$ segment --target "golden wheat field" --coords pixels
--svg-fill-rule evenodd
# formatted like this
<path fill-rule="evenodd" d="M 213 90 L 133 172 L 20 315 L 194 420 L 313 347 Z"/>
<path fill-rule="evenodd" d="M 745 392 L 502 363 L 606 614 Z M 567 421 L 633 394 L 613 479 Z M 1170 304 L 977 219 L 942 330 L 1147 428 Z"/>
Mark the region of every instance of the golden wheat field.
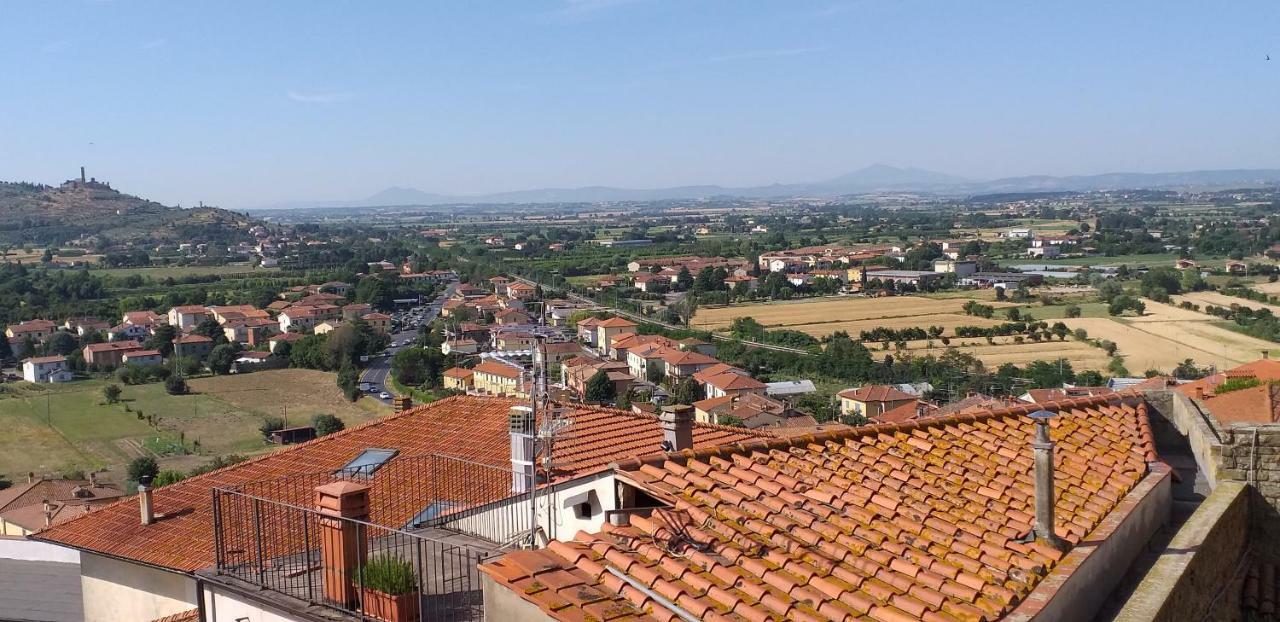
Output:
<path fill-rule="evenodd" d="M 919 325 L 928 326 L 930 317 L 945 316 L 957 316 L 965 321 L 960 321 L 953 317 L 948 320 L 954 325 L 982 325 L 981 319 L 963 315 L 962 307 L 969 299 L 961 298 L 939 299 L 914 296 L 897 296 L 882 298 L 843 297 L 785 302 L 777 302 L 709 308 L 700 308 L 693 319 L 692 326 L 705 330 L 725 329 L 736 317 L 751 317 L 766 327 L 784 327 L 802 330 L 804 325 L 871 320 L 900 320 L 904 318 L 925 318 L 919 323 L 894 323 L 899 327 Z M 1006 303 L 987 303 L 997 307 L 1010 305 Z M 833 328 L 825 334 L 848 328 Z"/>

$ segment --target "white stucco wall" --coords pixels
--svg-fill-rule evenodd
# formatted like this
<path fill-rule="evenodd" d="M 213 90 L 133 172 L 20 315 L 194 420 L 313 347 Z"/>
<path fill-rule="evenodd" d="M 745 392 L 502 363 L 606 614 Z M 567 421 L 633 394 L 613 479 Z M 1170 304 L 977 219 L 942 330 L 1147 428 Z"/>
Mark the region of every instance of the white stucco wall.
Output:
<path fill-rule="evenodd" d="M 203 596 L 205 601 L 207 622 L 305 622 L 309 619 L 292 617 L 268 608 L 206 583 Z"/>
<path fill-rule="evenodd" d="M 538 518 L 545 539 L 571 539 L 579 531 L 596 532 L 600 530 L 605 519 L 605 511 L 616 509 L 615 480 L 611 470 L 558 484 L 551 490 L 543 489 L 538 492 Z M 484 537 L 497 542 L 508 542 L 516 533 L 496 533 L 493 529 L 524 530 L 528 528 L 529 501 L 525 494 L 518 499 L 510 499 L 491 505 L 489 510 L 464 517 L 445 526 Z M 590 499 L 593 504 L 590 513 L 578 516 L 574 506 L 576 502 Z"/>
<path fill-rule="evenodd" d="M 45 542 L 36 541 L 17 536 L 0 536 L 0 558 L 29 561 L 46 561 L 78 564 L 80 560 L 80 554 L 77 550 Z"/>
<path fill-rule="evenodd" d="M 93 554 L 81 553 L 81 577 L 85 622 L 147 621 L 195 608 L 197 601 L 195 580 L 189 576 Z"/>

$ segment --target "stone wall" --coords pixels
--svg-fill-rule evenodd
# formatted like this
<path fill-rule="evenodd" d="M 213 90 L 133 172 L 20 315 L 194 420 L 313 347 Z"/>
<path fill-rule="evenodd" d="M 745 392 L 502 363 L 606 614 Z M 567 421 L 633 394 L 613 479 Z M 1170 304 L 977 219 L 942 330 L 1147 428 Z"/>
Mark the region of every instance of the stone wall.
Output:
<path fill-rule="evenodd" d="M 1238 482 L 1223 482 L 1204 502 L 1177 533 L 1116 617 L 1114 622 L 1175 622 L 1185 620 L 1233 622 L 1242 618 L 1239 604 L 1240 582 L 1248 557 L 1251 498 L 1250 487 Z"/>

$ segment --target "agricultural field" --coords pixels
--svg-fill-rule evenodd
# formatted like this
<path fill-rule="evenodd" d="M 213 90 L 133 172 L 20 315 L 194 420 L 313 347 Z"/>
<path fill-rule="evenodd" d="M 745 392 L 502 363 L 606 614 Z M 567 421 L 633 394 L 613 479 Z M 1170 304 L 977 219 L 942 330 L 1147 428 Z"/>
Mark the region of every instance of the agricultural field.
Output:
<path fill-rule="evenodd" d="M 1253 285 L 1253 289 L 1265 293 L 1272 295 L 1280 295 L 1280 281 L 1276 282 L 1261 282 Z"/>
<path fill-rule="evenodd" d="M 819 336 L 841 330 L 866 329 L 882 326 L 900 328 L 905 327 L 938 325 L 948 329 L 961 325 L 986 325 L 982 319 L 965 315 L 962 310 L 963 305 L 973 297 L 944 297 L 899 296 L 884 298 L 841 297 L 755 304 L 699 308 L 691 323 L 693 327 L 704 330 L 726 329 L 735 317 L 751 317 L 768 328 L 788 328 Z M 1013 303 L 987 303 L 999 307 L 1018 306 Z"/>
<path fill-rule="evenodd" d="M 1230 307 L 1234 305 L 1250 308 L 1255 310 L 1268 309 L 1274 315 L 1280 316 L 1280 306 L 1255 301 L 1210 291 L 1204 291 L 1185 294 L 1173 297 L 1176 302 L 1188 301 L 1202 307 L 1209 305 L 1224 307 Z"/>
<path fill-rule="evenodd" d="M 69 469 L 119 469 L 131 459 L 145 455 L 158 456 L 166 468 L 189 469 L 216 455 L 261 453 L 273 448 L 262 441 L 258 429 L 264 417 L 288 415 L 290 424 L 302 424 L 318 413 L 332 413 L 351 426 L 390 412 L 390 408 L 367 398 L 353 405 L 343 400 L 331 373 L 310 370 L 286 369 L 239 375 L 190 379 L 192 395 L 169 396 L 160 383 L 132 386 L 122 385 L 122 398 L 119 404 L 107 404 L 101 391 L 107 380 L 89 380 L 59 385 L 9 384 L 0 397 L 0 472 L 12 481 L 30 471 L 53 474 Z M 145 420 L 148 415 L 154 418 L 154 427 Z"/>
<path fill-rule="evenodd" d="M 1222 327 L 1218 318 L 1150 301 L 1144 301 L 1147 305 L 1148 315 L 1121 319 L 1107 318 L 1080 318 L 1063 320 L 1071 329 L 1084 328 L 1091 338 L 1109 340 L 1116 343 L 1128 369 L 1135 374 L 1149 369 L 1158 369 L 1167 372 L 1179 363 L 1189 358 L 1200 364 L 1210 364 L 1222 368 L 1232 367 L 1261 358 L 1261 351 L 1275 348 L 1277 344 L 1247 336 Z"/>
<path fill-rule="evenodd" d="M 1077 341 L 1069 337 L 1066 341 L 1040 342 L 1026 341 L 1020 344 L 1012 337 L 995 337 L 990 345 L 985 338 L 965 339 L 951 339 L 949 346 L 944 346 L 939 340 L 934 340 L 931 347 L 929 341 L 907 341 L 905 351 L 914 356 L 934 355 L 940 357 L 949 347 L 977 357 L 991 368 L 1008 363 L 1021 366 L 1037 360 L 1055 360 L 1059 358 L 1066 358 L 1077 371 L 1089 369 L 1102 371 L 1106 369 L 1110 361 L 1104 350 L 1085 342 Z M 888 355 L 897 355 L 897 350 L 893 346 L 884 351 L 880 345 L 867 343 L 874 359 L 882 360 Z"/>

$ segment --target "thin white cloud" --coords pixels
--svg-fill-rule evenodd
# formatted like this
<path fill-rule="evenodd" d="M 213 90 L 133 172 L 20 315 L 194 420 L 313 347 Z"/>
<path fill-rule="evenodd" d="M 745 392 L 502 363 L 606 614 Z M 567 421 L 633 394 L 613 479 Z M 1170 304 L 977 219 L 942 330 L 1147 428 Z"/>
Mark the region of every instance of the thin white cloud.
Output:
<path fill-rule="evenodd" d="M 167 38 L 158 38 L 153 40 L 142 43 L 140 47 L 145 50 L 150 49 L 154 49 L 162 47 L 167 44 Z"/>
<path fill-rule="evenodd" d="M 287 92 L 288 98 L 296 102 L 312 104 L 324 104 L 335 103 L 349 100 L 354 97 L 354 93 L 346 92 L 318 93 L 303 93 L 291 90 Z"/>
<path fill-rule="evenodd" d="M 747 51 L 717 56 L 706 59 L 707 63 L 718 63 L 779 58 L 803 55 L 818 52 L 826 48 L 816 47 L 802 47 L 800 48 L 791 48 L 756 50 Z"/>

